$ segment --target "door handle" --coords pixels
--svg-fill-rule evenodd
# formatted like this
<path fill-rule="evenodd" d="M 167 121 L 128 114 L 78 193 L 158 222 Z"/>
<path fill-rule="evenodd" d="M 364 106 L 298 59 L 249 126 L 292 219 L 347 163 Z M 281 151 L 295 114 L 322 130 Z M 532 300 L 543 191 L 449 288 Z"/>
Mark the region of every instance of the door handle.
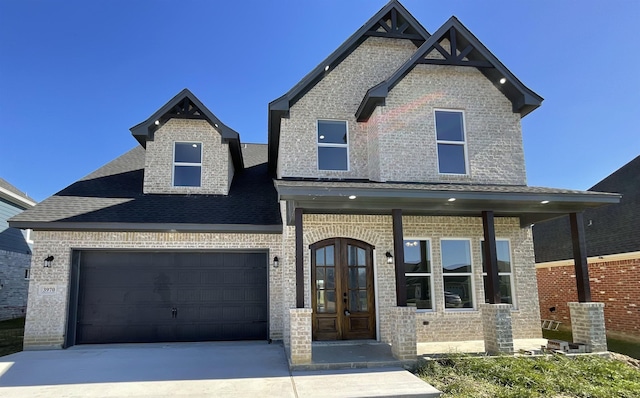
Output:
<path fill-rule="evenodd" d="M 175 307 L 174 306 L 171 310 L 171 314 L 172 318 L 177 318 L 177 308 Z"/>

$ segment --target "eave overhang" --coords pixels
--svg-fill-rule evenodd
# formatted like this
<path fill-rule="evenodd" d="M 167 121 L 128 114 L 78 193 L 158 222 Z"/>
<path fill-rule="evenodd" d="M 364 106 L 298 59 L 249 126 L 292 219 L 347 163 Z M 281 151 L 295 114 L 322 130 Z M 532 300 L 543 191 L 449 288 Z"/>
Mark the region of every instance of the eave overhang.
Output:
<path fill-rule="evenodd" d="M 338 65 L 356 48 L 365 40 L 371 36 L 387 37 L 411 40 L 417 47 L 430 37 L 429 32 L 407 11 L 405 7 L 396 0 L 391 0 L 377 13 L 339 47 L 285 94 L 269 104 L 268 131 L 269 152 L 268 156 L 269 172 L 275 174 L 280 134 L 281 118 L 288 117 L 289 110 L 294 104 Z M 383 31 L 380 24 L 381 20 L 391 14 L 392 24 L 388 32 Z"/>
<path fill-rule="evenodd" d="M 279 199 L 287 202 L 287 224 L 292 222 L 289 216 L 295 208 L 301 208 L 307 213 L 370 214 L 391 214 L 391 209 L 402 209 L 404 215 L 473 216 L 480 216 L 482 211 L 492 210 L 497 217 L 519 217 L 521 226 L 528 226 L 534 223 L 609 204 L 619 203 L 621 195 L 617 194 L 559 190 L 555 190 L 547 188 L 495 186 L 474 186 L 464 190 L 456 185 L 449 188 L 444 184 L 440 184 L 436 187 L 430 186 L 410 188 L 388 187 L 365 187 L 366 183 L 341 186 L 335 184 L 299 185 L 281 180 L 276 182 Z M 355 195 L 355 199 L 348 198 Z"/>
<path fill-rule="evenodd" d="M 153 223 L 83 222 L 52 222 L 10 221 L 10 226 L 14 228 L 39 230 L 46 231 L 76 231 L 135 232 L 163 232 L 167 233 L 176 232 L 204 232 L 227 233 L 244 233 L 277 234 L 282 233 L 282 225 L 225 224 L 197 224 L 175 223 L 153 224 Z"/>
<path fill-rule="evenodd" d="M 21 208 L 26 209 L 31 208 L 36 205 L 36 202 L 2 187 L 0 187 L 0 198 L 1 198 Z"/>
<path fill-rule="evenodd" d="M 206 120 L 214 129 L 220 133 L 223 142 L 228 142 L 235 170 L 242 170 L 244 167 L 239 134 L 234 130 L 223 123 L 189 90 L 185 88 L 159 109 L 147 119 L 130 129 L 131 133 L 141 145 L 146 148 L 146 142 L 154 139 L 154 132 L 160 128 L 171 118 L 194 119 Z M 192 108 L 193 113 L 186 110 L 176 113 L 175 109 L 179 108 L 184 104 L 190 104 Z"/>
<path fill-rule="evenodd" d="M 518 113 L 523 117 L 537 108 L 541 105 L 543 98 L 528 88 L 491 53 L 454 15 L 425 41 L 411 57 L 391 76 L 386 80 L 368 90 L 355 115 L 358 122 L 366 122 L 378 105 L 384 105 L 384 101 L 390 90 L 404 78 L 416 65 L 425 64 L 447 65 L 476 67 L 488 79 L 512 102 L 512 109 L 514 113 Z M 445 59 L 432 59 L 424 58 L 432 51 L 442 52 L 443 48 L 438 43 L 447 38 L 457 51 L 451 51 Z M 504 83 L 499 82 L 504 78 Z"/>

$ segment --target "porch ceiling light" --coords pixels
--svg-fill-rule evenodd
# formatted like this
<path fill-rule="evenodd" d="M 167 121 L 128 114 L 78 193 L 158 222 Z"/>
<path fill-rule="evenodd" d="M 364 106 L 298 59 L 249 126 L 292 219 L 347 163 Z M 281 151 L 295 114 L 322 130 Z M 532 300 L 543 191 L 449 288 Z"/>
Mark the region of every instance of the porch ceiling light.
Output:
<path fill-rule="evenodd" d="M 548 200 L 544 200 L 539 203 L 543 204 L 547 204 L 551 202 Z"/>
<path fill-rule="evenodd" d="M 391 252 L 387 251 L 385 254 L 385 255 L 387 259 L 387 264 L 392 264 L 393 262 L 393 254 L 392 256 Z"/>
<path fill-rule="evenodd" d="M 326 71 L 328 71 L 330 67 L 328 66 L 330 65 L 326 65 L 324 69 Z"/>
<path fill-rule="evenodd" d="M 505 84 L 507 80 L 506 81 L 506 77 L 505 79 L 504 77 L 500 79 L 499 82 L 501 84 Z"/>
<path fill-rule="evenodd" d="M 351 200 L 353 200 L 357 198 L 357 196 L 355 195 L 350 195 L 348 198 Z"/>
<path fill-rule="evenodd" d="M 160 121 L 158 120 L 157 120 L 153 123 L 157 126 L 160 125 Z"/>
<path fill-rule="evenodd" d="M 456 200 L 456 198 L 452 197 L 453 198 L 450 198 L 446 201 L 451 202 L 457 201 Z"/>

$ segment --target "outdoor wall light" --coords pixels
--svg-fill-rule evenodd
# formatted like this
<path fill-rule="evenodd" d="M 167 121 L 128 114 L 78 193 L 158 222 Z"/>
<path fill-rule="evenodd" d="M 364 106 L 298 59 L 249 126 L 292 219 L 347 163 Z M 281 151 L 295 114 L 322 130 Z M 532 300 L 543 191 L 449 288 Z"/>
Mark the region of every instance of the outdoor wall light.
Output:
<path fill-rule="evenodd" d="M 53 260 L 54 260 L 54 256 L 50 255 L 44 259 L 44 267 L 47 268 L 51 268 Z"/>
<path fill-rule="evenodd" d="M 392 256 L 391 252 L 387 251 L 385 254 L 385 255 L 387 259 L 387 264 L 392 264 L 393 262 L 393 254 Z"/>
<path fill-rule="evenodd" d="M 279 266 L 279 260 L 278 256 L 275 256 L 273 259 L 273 266 L 274 268 L 278 268 Z"/>

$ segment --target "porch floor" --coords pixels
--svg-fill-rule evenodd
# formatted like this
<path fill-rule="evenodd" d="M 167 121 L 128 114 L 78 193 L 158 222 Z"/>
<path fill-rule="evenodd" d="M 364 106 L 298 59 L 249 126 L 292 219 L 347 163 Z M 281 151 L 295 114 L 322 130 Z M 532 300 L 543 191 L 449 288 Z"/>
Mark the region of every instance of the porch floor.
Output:
<path fill-rule="evenodd" d="M 411 366 L 416 361 L 401 361 L 394 358 L 389 344 L 381 343 L 374 340 L 361 340 L 357 342 L 353 341 L 323 342 L 312 342 L 312 363 L 301 365 L 291 365 L 292 370 L 323 370 L 336 369 L 359 368 L 400 367 Z"/>

